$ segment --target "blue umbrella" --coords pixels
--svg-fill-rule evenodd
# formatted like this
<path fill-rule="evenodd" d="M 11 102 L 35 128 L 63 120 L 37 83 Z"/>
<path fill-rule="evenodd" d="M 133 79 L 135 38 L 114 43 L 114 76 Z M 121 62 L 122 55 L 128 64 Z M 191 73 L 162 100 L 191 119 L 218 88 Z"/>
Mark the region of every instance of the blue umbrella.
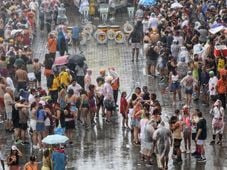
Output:
<path fill-rule="evenodd" d="M 52 135 L 49 135 L 42 140 L 42 142 L 46 144 L 51 144 L 49 145 L 54 144 L 60 144 L 64 143 L 69 140 L 69 138 L 65 136 L 56 134 Z"/>
<path fill-rule="evenodd" d="M 139 5 L 142 5 L 146 7 L 152 6 L 156 4 L 156 0 L 140 0 L 139 3 Z"/>

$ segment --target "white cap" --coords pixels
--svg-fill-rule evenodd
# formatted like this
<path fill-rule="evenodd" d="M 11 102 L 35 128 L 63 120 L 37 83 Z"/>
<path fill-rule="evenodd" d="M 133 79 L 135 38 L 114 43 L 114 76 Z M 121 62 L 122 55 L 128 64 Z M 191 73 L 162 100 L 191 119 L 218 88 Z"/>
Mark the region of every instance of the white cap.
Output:
<path fill-rule="evenodd" d="M 18 150 L 18 148 L 14 145 L 10 148 L 13 150 Z"/>

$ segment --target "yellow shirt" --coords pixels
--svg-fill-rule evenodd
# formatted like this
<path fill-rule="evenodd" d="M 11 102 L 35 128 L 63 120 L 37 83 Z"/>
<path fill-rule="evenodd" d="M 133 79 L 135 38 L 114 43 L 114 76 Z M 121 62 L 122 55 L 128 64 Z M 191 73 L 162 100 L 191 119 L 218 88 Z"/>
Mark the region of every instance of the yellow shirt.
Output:
<path fill-rule="evenodd" d="M 53 80 L 53 82 L 51 88 L 49 88 L 50 91 L 54 91 L 59 89 L 58 88 L 60 87 L 59 79 L 58 76 L 55 76 Z"/>
<path fill-rule="evenodd" d="M 70 74 L 68 72 L 64 71 L 59 74 L 60 85 L 65 84 L 63 85 L 68 86 L 70 83 Z"/>

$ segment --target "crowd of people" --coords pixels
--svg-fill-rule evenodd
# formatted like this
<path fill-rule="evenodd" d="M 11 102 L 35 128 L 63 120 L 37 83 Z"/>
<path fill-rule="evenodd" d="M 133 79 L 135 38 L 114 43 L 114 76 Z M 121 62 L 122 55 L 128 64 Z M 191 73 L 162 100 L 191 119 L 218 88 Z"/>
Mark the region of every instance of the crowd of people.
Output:
<path fill-rule="evenodd" d="M 134 136 L 133 140 L 136 145 L 140 143 L 142 159 L 146 159 L 148 164 L 152 164 L 152 154 L 156 153 L 158 165 L 161 169 L 168 169 L 168 157 L 171 145 L 173 145 L 173 157 L 174 163 L 182 163 L 181 152 L 191 153 L 191 141 L 195 141 L 195 151 L 191 154 L 195 156 L 198 162 L 206 162 L 204 145 L 207 137 L 207 124 L 202 112 L 194 107 L 193 100 L 202 104 L 210 109 L 210 113 L 212 117 L 212 128 L 213 138 L 210 144 L 212 145 L 216 144 L 216 137 L 218 136 L 217 144 L 222 144 L 224 125 L 224 118 L 226 106 L 227 82 L 227 64 L 226 43 L 226 32 L 227 12 L 225 8 L 225 1 L 200 1 L 158 2 L 155 6 L 149 7 L 139 6 L 135 14 L 136 23 L 132 32 L 129 36 L 128 41 L 132 49 L 132 62 L 134 62 L 134 57 L 138 63 L 142 43 L 143 45 L 143 52 L 146 58 L 146 66 L 147 74 L 154 78 L 158 77 L 159 86 L 164 105 L 167 93 L 172 95 L 172 105 L 177 108 L 169 120 L 167 128 L 165 126 L 161 116 L 162 110 L 159 103 L 156 98 L 156 94 L 147 92 L 147 87 L 143 88 L 142 90 L 138 87 L 128 103 L 124 98 L 124 93 L 121 99 L 121 112 L 123 115 L 123 127 L 126 121 L 127 126 L 128 113 L 131 113 L 131 126 Z M 211 31 L 220 26 L 225 27 L 216 32 Z M 182 150 L 181 142 L 184 141 L 184 149 Z M 218 46 L 224 47 L 218 50 Z"/>
<path fill-rule="evenodd" d="M 224 118 L 226 106 L 227 82 L 227 65 L 225 48 L 220 50 L 216 48 L 217 45 L 226 46 L 226 28 L 214 34 L 208 31 L 219 26 L 226 26 L 227 18 L 227 13 L 224 2 L 208 1 L 180 1 L 181 7 L 172 9 L 170 2 L 158 3 L 150 8 L 139 6 L 135 14 L 136 21 L 133 32 L 129 35 L 128 42 L 132 44 L 132 62 L 138 62 L 140 58 L 139 54 L 140 47 L 143 43 L 143 53 L 146 58 L 146 66 L 147 74 L 157 79 L 162 97 L 168 94 L 172 94 L 172 105 L 177 108 L 167 122 L 163 120 L 161 103 L 157 98 L 157 94 L 149 92 L 149 86 L 137 87 L 131 95 L 123 91 L 118 101 L 118 96 L 120 85 L 120 78 L 115 68 L 109 68 L 101 69 L 95 83 L 93 83 L 92 71 L 83 60 L 75 64 L 71 62 L 67 65 L 53 67 L 57 51 L 61 57 L 69 53 L 68 42 L 70 38 L 67 33 L 67 21 L 64 5 L 55 0 L 43 0 L 38 3 L 34 0 L 25 0 L 21 2 L 13 1 L 1 2 L 0 37 L 0 75 L 0 114 L 5 126 L 6 133 L 14 133 L 14 144 L 7 159 L 7 164 L 12 170 L 19 168 L 19 157 L 23 155 L 16 145 L 26 145 L 31 144 L 31 148 L 43 151 L 43 170 L 48 170 L 52 168 L 57 170 L 61 166 L 64 170 L 66 159 L 64 149 L 60 146 L 53 146 L 52 150 L 46 149 L 47 145 L 42 142 L 43 138 L 51 134 L 57 134 L 66 135 L 69 139 L 68 145 L 73 145 L 75 127 L 80 124 L 82 128 L 88 130 L 96 125 L 96 119 L 103 118 L 106 124 L 110 124 L 112 116 L 117 113 L 119 104 L 119 111 L 122 116 L 122 127 L 132 131 L 133 138 L 132 143 L 141 147 L 141 160 L 150 165 L 154 164 L 154 155 L 156 155 L 158 167 L 162 169 L 167 169 L 170 149 L 173 145 L 173 157 L 174 163 L 182 163 L 182 151 L 191 154 L 193 139 L 195 151 L 192 153 L 199 162 L 206 162 L 204 145 L 207 138 L 207 123 L 201 110 L 195 109 L 192 100 L 198 101 L 210 107 L 210 113 L 212 117 L 212 138 L 211 145 L 216 144 L 216 136 L 218 139 L 217 144 L 222 144 L 224 128 Z M 48 53 L 45 55 L 44 64 L 37 58 L 33 58 L 32 43 L 37 31 L 37 23 L 40 27 L 39 30 L 43 32 L 45 27 L 48 33 L 47 44 Z M 29 162 L 24 165 L 24 169 L 37 169 L 36 157 L 32 155 Z M 45 75 L 47 88 L 42 88 L 43 79 L 41 74 Z M 184 148 L 180 145 L 184 140 Z M 55 26 L 57 31 L 52 31 Z M 31 143 L 28 142 L 31 137 Z"/>

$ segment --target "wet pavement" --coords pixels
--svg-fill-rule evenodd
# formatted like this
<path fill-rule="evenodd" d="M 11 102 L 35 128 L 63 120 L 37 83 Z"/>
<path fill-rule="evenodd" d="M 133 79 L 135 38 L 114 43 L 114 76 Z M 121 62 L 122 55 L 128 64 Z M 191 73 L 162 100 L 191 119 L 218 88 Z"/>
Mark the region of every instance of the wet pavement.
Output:
<path fill-rule="evenodd" d="M 105 124 L 101 116 L 97 120 L 97 124 L 91 130 L 86 130 L 78 123 L 74 135 L 74 145 L 66 148 L 66 152 L 68 156 L 68 161 L 67 165 L 68 169 L 77 170 L 135 170 L 158 169 L 156 165 L 147 168 L 140 160 L 139 147 L 132 144 L 131 139 L 131 131 L 123 130 L 121 126 L 121 116 L 119 113 L 113 116 L 111 124 Z M 172 115 L 174 108 L 171 107 L 170 93 L 163 97 L 160 95 L 157 80 L 146 75 L 144 71 L 145 59 L 140 55 L 139 63 L 131 63 L 131 48 L 125 44 L 118 45 L 111 41 L 109 41 L 107 45 L 98 45 L 93 39 L 84 46 L 82 48 L 86 57 L 88 66 L 92 69 L 94 78 L 97 76 L 100 68 L 115 67 L 120 76 L 120 91 L 127 91 L 128 95 L 130 95 L 134 88 L 138 86 L 148 85 L 150 91 L 158 94 L 158 98 L 163 106 L 163 120 Z M 208 123 L 208 131 L 209 129 L 208 139 L 206 143 L 206 154 L 207 160 L 206 164 L 196 162 L 195 158 L 190 156 L 189 154 L 183 154 L 183 164 L 178 166 L 173 166 L 171 158 L 169 164 L 169 170 L 182 170 L 223 170 L 227 169 L 227 142 L 224 135 L 223 146 L 210 146 L 209 142 L 211 138 L 211 119 L 207 108 L 199 103 L 194 103 L 193 108 L 199 108 L 204 113 Z M 39 32 L 35 40 L 34 47 L 34 56 L 43 60 L 46 51 L 45 47 L 46 41 L 46 35 Z M 29 156 L 32 152 L 41 160 L 41 152 L 38 151 L 31 151 L 29 146 L 19 146 L 18 146 L 24 154 L 21 164 L 27 161 Z M 12 136 L 8 135 L 8 137 L 3 130 L 0 136 L 7 136 L 6 146 L 4 149 L 8 154 L 12 143 Z M 71 26 L 78 22 L 78 18 L 73 15 L 69 16 Z M 73 8 L 67 13 L 75 12 Z M 43 85 L 45 87 L 45 80 L 43 79 Z M 164 98 L 164 103 L 162 100 Z"/>

